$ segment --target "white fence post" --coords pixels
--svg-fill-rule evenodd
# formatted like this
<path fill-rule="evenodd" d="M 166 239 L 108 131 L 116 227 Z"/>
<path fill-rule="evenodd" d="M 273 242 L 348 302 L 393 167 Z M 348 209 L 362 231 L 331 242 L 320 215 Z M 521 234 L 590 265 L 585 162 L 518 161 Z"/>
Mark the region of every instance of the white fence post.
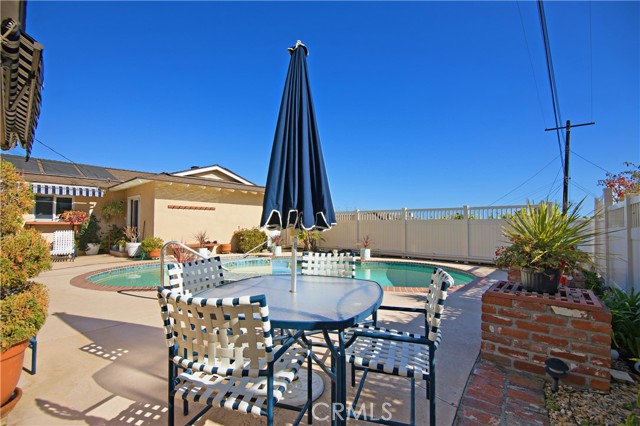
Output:
<path fill-rule="evenodd" d="M 355 211 L 356 229 L 356 244 L 358 245 L 361 239 L 360 234 L 360 211 L 361 210 L 357 209 Z"/>
<path fill-rule="evenodd" d="M 465 249 L 466 257 L 469 258 L 471 253 L 470 252 L 470 225 L 469 210 L 469 206 L 464 204 L 463 209 L 463 219 L 465 223 L 465 227 L 464 227 L 466 234 L 466 238 L 464 238 L 465 244 Z"/>
<path fill-rule="evenodd" d="M 403 214 L 403 225 L 404 230 L 403 237 L 403 257 L 407 257 L 408 247 L 408 223 L 407 218 L 408 214 L 407 212 L 407 208 L 403 208 L 402 210 Z"/>
<path fill-rule="evenodd" d="M 608 234 L 610 226 L 609 207 L 613 204 L 612 189 L 610 188 L 605 188 L 603 192 L 603 201 L 604 221 L 605 237 L 604 235 L 605 247 L 604 253 L 605 257 L 605 270 L 604 272 L 605 282 L 607 286 L 611 286 L 610 274 L 611 268 L 610 244 L 609 239 L 610 238 Z"/>
<path fill-rule="evenodd" d="M 627 245 L 627 278 L 624 290 L 628 293 L 633 286 L 634 268 L 633 246 L 632 235 L 632 228 L 633 224 L 632 221 L 631 200 L 632 196 L 629 193 L 625 198 L 624 213 L 624 217 Z"/>

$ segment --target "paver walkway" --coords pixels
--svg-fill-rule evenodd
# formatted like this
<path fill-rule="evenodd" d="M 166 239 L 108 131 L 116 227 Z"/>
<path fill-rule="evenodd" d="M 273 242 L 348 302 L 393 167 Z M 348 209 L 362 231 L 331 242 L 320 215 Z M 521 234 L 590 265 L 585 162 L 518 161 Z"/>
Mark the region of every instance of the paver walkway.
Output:
<path fill-rule="evenodd" d="M 478 359 L 470 375 L 454 421 L 454 426 L 549 426 L 549 420 L 544 403 L 543 380 L 524 374 L 509 371 L 489 361 Z"/>

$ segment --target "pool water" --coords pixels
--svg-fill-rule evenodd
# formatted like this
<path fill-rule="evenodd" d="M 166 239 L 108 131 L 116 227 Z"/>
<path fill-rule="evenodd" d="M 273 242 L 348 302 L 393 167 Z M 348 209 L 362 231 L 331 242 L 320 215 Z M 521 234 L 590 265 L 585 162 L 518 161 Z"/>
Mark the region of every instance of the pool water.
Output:
<path fill-rule="evenodd" d="M 435 267 L 430 265 L 418 264 L 383 262 L 357 262 L 356 267 L 356 278 L 377 281 L 382 287 L 427 287 Z M 149 264 L 125 267 L 95 274 L 87 278 L 90 282 L 105 285 L 124 287 L 155 287 L 160 285 L 159 268 L 158 264 Z M 269 274 L 290 274 L 291 261 L 287 259 L 249 259 L 245 260 L 231 260 L 222 263 L 225 270 L 225 279 L 234 280 Z M 463 285 L 472 281 L 476 277 L 465 272 L 444 268 L 452 277 L 457 285 Z M 168 282 L 168 276 L 165 274 L 165 281 Z M 297 266 L 298 273 L 300 273 L 300 265 Z"/>

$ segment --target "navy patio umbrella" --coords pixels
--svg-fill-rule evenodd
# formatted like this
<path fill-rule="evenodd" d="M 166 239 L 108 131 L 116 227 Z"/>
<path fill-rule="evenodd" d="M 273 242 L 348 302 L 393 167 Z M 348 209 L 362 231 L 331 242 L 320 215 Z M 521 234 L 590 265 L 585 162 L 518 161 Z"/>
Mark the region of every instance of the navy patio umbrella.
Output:
<path fill-rule="evenodd" d="M 298 40 L 294 47 L 288 48 L 291 56 L 276 128 L 267 179 L 260 226 L 272 230 L 287 228 L 324 231 L 336 224 L 335 214 L 323 157 L 311 94 L 306 59 L 308 48 Z M 292 291 L 295 291 L 295 284 L 297 237 L 294 241 L 292 268 Z"/>

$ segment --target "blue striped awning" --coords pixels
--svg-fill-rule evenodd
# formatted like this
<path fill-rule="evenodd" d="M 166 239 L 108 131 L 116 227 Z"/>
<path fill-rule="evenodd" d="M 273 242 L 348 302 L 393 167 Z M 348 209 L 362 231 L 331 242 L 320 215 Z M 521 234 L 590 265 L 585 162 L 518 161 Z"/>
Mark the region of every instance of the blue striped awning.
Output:
<path fill-rule="evenodd" d="M 32 190 L 35 194 L 48 195 L 84 196 L 89 197 L 104 197 L 105 191 L 97 187 L 52 184 L 32 183 Z"/>

